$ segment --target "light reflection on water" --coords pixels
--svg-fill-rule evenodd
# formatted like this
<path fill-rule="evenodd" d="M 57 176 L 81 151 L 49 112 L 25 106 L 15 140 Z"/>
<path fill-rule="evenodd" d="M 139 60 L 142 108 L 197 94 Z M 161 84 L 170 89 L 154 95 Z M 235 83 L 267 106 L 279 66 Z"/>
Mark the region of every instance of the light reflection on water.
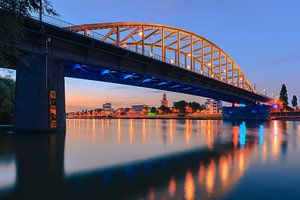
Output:
<path fill-rule="evenodd" d="M 12 190 L 15 183 L 16 177 L 16 165 L 15 160 L 12 155 L 11 157 L 7 157 L 2 160 L 4 161 L 0 161 L 0 193 L 1 191 L 2 190 Z"/>
<path fill-rule="evenodd" d="M 168 120 L 130 119 L 126 120 L 116 119 L 90 119 L 83 120 L 75 119 L 67 121 L 67 130 L 65 156 L 65 172 L 69 174 L 84 170 L 114 165 L 122 163 L 155 157 L 190 149 L 195 148 L 212 148 L 214 140 L 218 132 L 221 121 L 213 121 L 209 120 L 205 121 L 185 120 L 181 121 L 175 120 Z"/>
<path fill-rule="evenodd" d="M 6 135 L 0 135 L 0 145 L 0 193 L 7 190 L 13 190 L 16 182 L 16 161 L 14 155 L 12 150 L 11 152 L 12 145 L 13 147 L 12 141 L 8 140 L 7 136 Z M 1 134 L 1 130 L 0 133 Z"/>
<path fill-rule="evenodd" d="M 82 172 L 88 172 L 101 177 L 104 181 L 101 186 L 97 186 L 100 178 L 87 182 L 101 192 L 95 194 L 113 198 L 112 194 L 129 199 L 300 199 L 300 194 L 297 190 L 300 178 L 300 151 L 298 147 L 300 140 L 300 122 L 273 121 L 267 122 L 228 122 L 208 120 L 191 120 L 105 119 L 67 120 L 67 129 L 65 138 L 62 134 L 20 136 L 16 134 L 0 134 L 0 200 L 2 191 L 8 189 L 15 190 L 16 196 L 26 196 L 31 197 L 32 191 L 49 192 L 48 185 L 67 185 L 69 194 L 61 191 L 60 198 L 67 197 L 77 198 L 78 189 L 71 184 L 88 180 Z M 158 165 L 145 164 L 145 170 L 150 173 L 150 177 L 144 175 L 145 171 L 135 172 L 139 167 L 125 167 L 126 175 L 132 178 L 124 178 L 118 168 L 110 170 L 111 166 L 121 166 L 140 161 L 152 159 L 158 157 L 164 157 L 161 161 L 155 161 Z M 169 154 L 187 152 L 178 159 L 184 159 L 183 163 L 173 162 Z M 94 191 L 87 189 L 81 189 L 82 195 L 91 195 Z M 163 173 L 158 172 L 160 169 L 166 168 Z M 49 181 L 46 186 L 40 183 Z M 154 170 L 161 174 L 156 176 Z M 120 191 L 119 196 L 114 191 Z M 137 176 L 143 176 L 140 180 Z M 135 178 L 137 182 L 132 182 Z"/>

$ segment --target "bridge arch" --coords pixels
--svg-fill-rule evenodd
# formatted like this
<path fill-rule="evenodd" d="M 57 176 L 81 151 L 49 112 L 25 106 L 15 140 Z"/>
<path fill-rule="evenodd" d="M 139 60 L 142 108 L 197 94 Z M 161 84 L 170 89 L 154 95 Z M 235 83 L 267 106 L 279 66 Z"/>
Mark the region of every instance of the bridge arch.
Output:
<path fill-rule="evenodd" d="M 104 42 L 110 43 L 127 49 L 177 66 L 194 72 L 232 85 L 249 91 L 254 92 L 247 78 L 240 68 L 229 55 L 216 45 L 210 41 L 192 32 L 175 27 L 159 24 L 155 24 L 140 22 L 113 22 L 109 23 L 87 24 L 67 27 L 72 31 L 91 36 Z"/>

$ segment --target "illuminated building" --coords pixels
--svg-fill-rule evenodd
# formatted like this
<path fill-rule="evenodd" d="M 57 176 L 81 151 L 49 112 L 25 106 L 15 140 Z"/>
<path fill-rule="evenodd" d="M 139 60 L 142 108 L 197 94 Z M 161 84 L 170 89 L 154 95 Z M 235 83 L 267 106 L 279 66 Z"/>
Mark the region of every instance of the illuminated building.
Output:
<path fill-rule="evenodd" d="M 164 93 L 163 96 L 163 100 L 161 102 L 161 106 L 168 107 L 168 102 L 166 93 Z"/>
<path fill-rule="evenodd" d="M 216 114 L 221 113 L 222 109 L 222 103 L 221 101 L 217 101 L 212 99 L 206 99 L 205 105 L 205 109 L 206 113 L 212 114 Z"/>

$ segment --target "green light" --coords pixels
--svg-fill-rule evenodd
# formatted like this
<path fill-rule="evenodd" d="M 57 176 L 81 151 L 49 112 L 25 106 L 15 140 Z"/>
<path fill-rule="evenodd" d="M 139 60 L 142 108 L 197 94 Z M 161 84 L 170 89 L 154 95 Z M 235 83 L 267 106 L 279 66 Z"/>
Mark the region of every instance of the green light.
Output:
<path fill-rule="evenodd" d="M 150 116 L 156 116 L 158 114 L 156 113 L 148 112 L 147 115 Z"/>

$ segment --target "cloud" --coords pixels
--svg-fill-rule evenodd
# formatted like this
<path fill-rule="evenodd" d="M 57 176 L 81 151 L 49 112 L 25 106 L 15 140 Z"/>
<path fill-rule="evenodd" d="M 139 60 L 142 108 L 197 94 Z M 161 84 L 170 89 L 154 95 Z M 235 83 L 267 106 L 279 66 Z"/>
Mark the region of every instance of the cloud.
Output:
<path fill-rule="evenodd" d="M 259 64 L 259 66 L 264 66 L 277 65 L 284 64 L 292 62 L 296 62 L 300 61 L 300 55 L 291 55 L 287 56 L 284 56 L 278 59 L 275 59 L 265 63 Z"/>

